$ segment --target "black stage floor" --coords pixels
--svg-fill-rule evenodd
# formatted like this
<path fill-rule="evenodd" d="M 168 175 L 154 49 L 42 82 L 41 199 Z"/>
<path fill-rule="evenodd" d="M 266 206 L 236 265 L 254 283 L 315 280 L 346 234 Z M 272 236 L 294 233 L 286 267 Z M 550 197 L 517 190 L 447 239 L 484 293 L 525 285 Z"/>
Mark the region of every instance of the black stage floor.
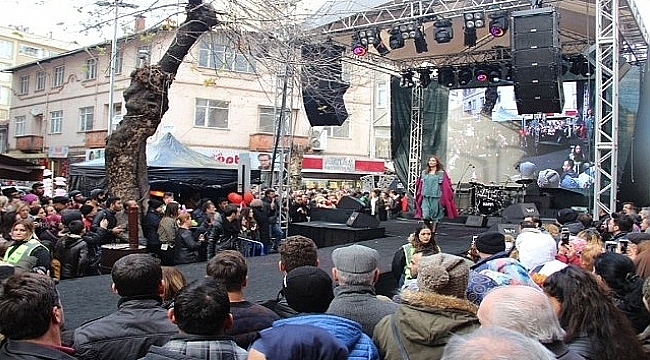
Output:
<path fill-rule="evenodd" d="M 111 280 L 110 275 L 102 275 L 61 281 L 58 287 L 62 300 L 66 322 L 66 329 L 73 329 L 88 320 L 105 315 L 114 311 L 119 297 L 111 292 Z M 383 222 L 379 225 L 385 229 L 385 237 L 357 242 L 373 248 L 379 252 L 381 259 L 380 268 L 382 272 L 381 290 L 378 285 L 378 292 L 385 292 L 390 291 L 392 280 L 390 274 L 392 257 L 396 250 L 407 240 L 409 234 L 419 225 L 417 220 L 397 219 Z M 245 290 L 245 295 L 248 300 L 257 301 L 275 298 L 281 286 L 282 276 L 278 269 L 279 254 L 272 254 L 264 256 L 247 258 L 248 270 L 248 286 Z M 444 252 L 455 254 L 463 253 L 468 249 L 472 236 L 488 229 L 482 228 L 473 228 L 465 227 L 463 223 L 440 223 L 436 239 Z M 189 282 L 204 276 L 206 262 L 192 264 L 178 265 Z M 332 267 L 331 254 L 332 250 L 343 245 L 319 248 L 320 267 L 329 272 Z"/>

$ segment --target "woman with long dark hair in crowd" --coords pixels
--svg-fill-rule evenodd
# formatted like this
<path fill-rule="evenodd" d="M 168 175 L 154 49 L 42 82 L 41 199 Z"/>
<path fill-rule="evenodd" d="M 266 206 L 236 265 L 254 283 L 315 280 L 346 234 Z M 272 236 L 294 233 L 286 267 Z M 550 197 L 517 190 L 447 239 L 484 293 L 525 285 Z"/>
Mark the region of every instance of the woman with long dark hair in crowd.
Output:
<path fill-rule="evenodd" d="M 645 358 L 644 352 L 633 328 L 625 316 L 616 306 L 610 297 L 594 275 L 574 265 L 570 265 L 565 268 L 549 276 L 544 282 L 543 287 L 545 292 L 556 309 L 561 326 L 566 331 L 565 342 L 569 348 L 590 360 L 636 360 Z"/>
<path fill-rule="evenodd" d="M 643 280 L 637 275 L 635 266 L 632 260 L 628 257 L 624 255 L 612 252 L 605 252 L 596 257 L 594 264 L 594 272 L 604 283 L 608 289 L 612 291 L 613 298 L 616 305 L 625 315 L 629 319 L 637 333 L 641 333 L 650 323 L 650 315 L 644 305 L 642 292 Z"/>
<path fill-rule="evenodd" d="M 160 221 L 157 232 L 160 240 L 161 248 L 160 253 L 162 265 L 167 265 L 174 266 L 174 252 L 173 248 L 175 244 L 176 235 L 178 227 L 176 221 L 180 211 L 180 207 L 179 203 L 172 201 L 167 204 L 165 210 L 164 215 Z"/>
<path fill-rule="evenodd" d="M 440 248 L 435 240 L 433 236 L 433 232 L 427 224 L 422 224 L 416 229 L 414 233 L 409 236 L 409 242 L 401 247 L 394 255 L 392 263 L 393 274 L 401 287 L 404 282 L 412 279 L 409 266 L 412 258 L 416 252 L 420 252 L 434 254 L 441 252 Z"/>

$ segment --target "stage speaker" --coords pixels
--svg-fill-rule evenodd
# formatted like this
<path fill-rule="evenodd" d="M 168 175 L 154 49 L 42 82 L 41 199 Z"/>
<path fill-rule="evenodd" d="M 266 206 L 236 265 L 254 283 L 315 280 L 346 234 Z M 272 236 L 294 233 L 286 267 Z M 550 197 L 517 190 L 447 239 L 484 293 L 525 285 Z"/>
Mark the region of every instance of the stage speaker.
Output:
<path fill-rule="evenodd" d="M 513 76 L 515 87 L 515 98 L 519 114 L 550 113 L 561 113 L 564 105 L 564 97 L 562 81 L 561 52 L 558 17 L 554 8 L 547 7 L 543 8 L 513 12 L 513 29 L 511 33 Z"/>
<path fill-rule="evenodd" d="M 360 211 L 361 210 L 365 207 L 363 202 L 351 196 L 344 196 L 340 198 L 336 206 L 338 210 L 339 209 L 352 209 L 356 211 Z"/>
<path fill-rule="evenodd" d="M 487 220 L 485 227 L 491 227 L 496 224 L 499 224 L 504 223 L 504 219 L 501 217 L 488 217 Z"/>
<path fill-rule="evenodd" d="M 539 217 L 539 212 L 537 208 L 534 203 L 519 203 L 508 206 L 502 213 L 503 218 L 509 222 L 516 221 L 520 221 L 527 217 Z"/>
<path fill-rule="evenodd" d="M 510 235 L 514 237 L 515 238 L 519 235 L 520 231 L 520 228 L 518 224 L 495 224 L 489 228 L 489 231 L 495 231 L 500 233 L 504 235 Z"/>
<path fill-rule="evenodd" d="M 465 225 L 465 226 L 470 227 L 486 227 L 487 217 L 480 215 L 469 215 L 466 220 Z"/>
<path fill-rule="evenodd" d="M 348 219 L 346 223 L 348 227 L 359 228 L 375 228 L 379 227 L 379 220 L 372 216 L 367 214 L 362 213 L 355 211 Z"/>

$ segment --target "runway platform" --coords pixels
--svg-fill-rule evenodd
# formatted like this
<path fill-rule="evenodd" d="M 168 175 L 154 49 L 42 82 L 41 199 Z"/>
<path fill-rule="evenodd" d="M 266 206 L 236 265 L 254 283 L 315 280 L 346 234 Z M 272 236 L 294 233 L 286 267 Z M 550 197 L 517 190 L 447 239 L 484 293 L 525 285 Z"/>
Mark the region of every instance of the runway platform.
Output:
<path fill-rule="evenodd" d="M 119 297 L 111 291 L 111 275 L 97 276 L 65 280 L 58 285 L 66 318 L 66 329 L 72 329 L 87 321 L 115 311 Z M 385 237 L 357 242 L 375 249 L 380 253 L 380 269 L 382 274 L 377 291 L 384 294 L 391 291 L 394 286 L 394 281 L 390 273 L 392 257 L 399 247 L 407 241 L 408 235 L 414 231 L 418 224 L 417 220 L 398 219 L 381 222 L 380 226 L 385 229 Z M 283 277 L 278 268 L 279 254 L 247 258 L 248 270 L 248 286 L 244 292 L 247 300 L 260 301 L 275 298 L 281 287 Z M 444 252 L 455 254 L 463 253 L 468 249 L 472 236 L 488 229 L 465 227 L 463 223 L 449 223 L 440 223 L 436 239 Z M 178 266 L 190 282 L 205 276 L 205 262 Z M 343 245 L 319 247 L 320 267 L 329 273 L 332 267 L 331 254 L 334 249 Z"/>

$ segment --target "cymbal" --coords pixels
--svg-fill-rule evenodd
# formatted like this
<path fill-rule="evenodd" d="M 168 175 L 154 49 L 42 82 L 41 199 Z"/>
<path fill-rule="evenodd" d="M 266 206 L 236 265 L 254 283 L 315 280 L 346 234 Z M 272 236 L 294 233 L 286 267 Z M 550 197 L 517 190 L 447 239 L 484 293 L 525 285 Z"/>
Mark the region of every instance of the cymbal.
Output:
<path fill-rule="evenodd" d="M 486 185 L 485 184 L 475 181 L 470 181 L 469 184 L 474 186 L 478 186 L 482 187 Z"/>

